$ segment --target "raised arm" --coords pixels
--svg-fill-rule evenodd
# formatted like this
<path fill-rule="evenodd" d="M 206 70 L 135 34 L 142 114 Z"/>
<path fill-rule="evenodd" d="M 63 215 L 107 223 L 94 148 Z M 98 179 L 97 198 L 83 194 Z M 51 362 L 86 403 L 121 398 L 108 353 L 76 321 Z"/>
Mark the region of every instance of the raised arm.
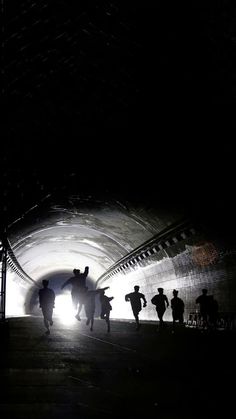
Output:
<path fill-rule="evenodd" d="M 103 288 L 98 288 L 98 291 L 104 291 L 109 290 L 107 289 L 111 287 L 105 287 Z"/>
<path fill-rule="evenodd" d="M 105 291 L 105 290 L 111 288 L 108 286 L 106 287 L 97 289 L 96 291 L 98 292 Z"/>
<path fill-rule="evenodd" d="M 85 276 L 87 276 L 89 272 L 89 268 L 90 267 L 86 266 L 84 271 L 83 274 Z"/>

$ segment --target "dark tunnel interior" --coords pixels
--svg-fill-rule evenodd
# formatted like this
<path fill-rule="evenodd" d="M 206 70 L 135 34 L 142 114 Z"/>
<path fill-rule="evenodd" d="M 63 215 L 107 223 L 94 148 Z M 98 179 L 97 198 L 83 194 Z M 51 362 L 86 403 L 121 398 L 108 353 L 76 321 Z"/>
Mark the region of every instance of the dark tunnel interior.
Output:
<path fill-rule="evenodd" d="M 95 419 L 156 417 L 160 419 L 212 419 L 221 416 L 231 416 L 234 409 L 236 302 L 236 220 L 234 135 L 236 86 L 235 67 L 236 59 L 236 9 L 233 0 L 212 0 L 154 1 L 128 0 L 122 4 L 117 0 L 2 0 L 2 108 L 0 155 L 0 371 L 1 380 L 0 419 L 43 419 Z M 89 291 L 108 287 L 105 293 L 111 303 L 108 320 L 102 317 L 100 299 L 97 294 L 93 328 L 84 306 L 79 319 L 72 304 L 71 286 L 60 289 L 76 268 L 83 272 L 86 266 L 90 268 L 86 281 Z M 175 289 L 184 304 L 183 319 L 176 325 L 171 304 L 166 308 L 162 325 L 153 301 L 158 289 L 162 287 L 170 303 Z M 54 317 L 46 320 L 39 303 L 39 291 L 45 278 L 55 293 Z M 204 288 L 218 305 L 217 319 L 204 320 L 197 300 Z M 139 324 L 130 302 L 125 298 L 138 284 L 148 303 L 141 307 Z"/>

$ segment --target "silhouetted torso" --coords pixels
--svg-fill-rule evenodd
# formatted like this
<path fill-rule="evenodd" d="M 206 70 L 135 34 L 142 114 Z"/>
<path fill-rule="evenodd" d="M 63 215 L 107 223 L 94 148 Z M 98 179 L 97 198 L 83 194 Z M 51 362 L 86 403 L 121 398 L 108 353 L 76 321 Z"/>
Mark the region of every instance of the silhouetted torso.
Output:
<path fill-rule="evenodd" d="M 50 308 L 54 306 L 55 296 L 55 294 L 53 290 L 49 288 L 44 288 L 39 290 L 39 303 L 42 308 Z"/>
<path fill-rule="evenodd" d="M 184 304 L 183 300 L 176 296 L 171 299 L 171 304 L 173 320 L 182 320 L 183 315 L 184 311 Z"/>
<path fill-rule="evenodd" d="M 168 300 L 165 294 L 157 294 L 151 299 L 152 305 L 153 303 L 156 307 L 156 310 L 159 311 L 164 311 L 166 310 L 166 306 L 168 306 Z"/>
<path fill-rule="evenodd" d="M 132 309 L 134 312 L 138 312 L 141 311 L 142 307 L 141 301 L 142 299 L 145 300 L 145 295 L 139 292 L 131 292 L 133 293 L 126 294 L 126 300 L 129 299 L 131 304 Z"/>

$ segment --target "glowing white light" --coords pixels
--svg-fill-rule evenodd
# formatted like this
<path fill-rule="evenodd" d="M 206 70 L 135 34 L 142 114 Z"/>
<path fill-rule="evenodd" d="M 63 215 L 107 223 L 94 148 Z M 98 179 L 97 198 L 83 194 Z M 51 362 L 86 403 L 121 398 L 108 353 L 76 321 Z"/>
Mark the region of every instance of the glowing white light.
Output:
<path fill-rule="evenodd" d="M 25 314 L 24 311 L 24 306 L 25 296 L 23 295 L 25 291 L 24 289 L 20 289 L 18 285 L 14 282 L 11 279 L 10 274 L 7 279 L 6 288 L 6 316 L 21 316 Z"/>
<path fill-rule="evenodd" d="M 79 323 L 78 322 L 75 318 L 76 311 L 74 309 L 72 305 L 71 293 L 65 293 L 65 294 L 57 296 L 55 302 L 54 315 L 59 317 L 61 323 L 65 325 L 71 325 L 77 323 L 75 322 Z"/>

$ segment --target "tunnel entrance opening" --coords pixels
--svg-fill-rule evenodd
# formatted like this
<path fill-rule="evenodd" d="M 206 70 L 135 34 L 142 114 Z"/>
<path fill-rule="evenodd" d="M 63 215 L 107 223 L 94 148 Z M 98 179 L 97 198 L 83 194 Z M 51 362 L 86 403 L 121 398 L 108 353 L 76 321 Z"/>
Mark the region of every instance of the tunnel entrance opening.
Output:
<path fill-rule="evenodd" d="M 39 288 L 34 287 L 29 290 L 26 297 L 25 308 L 25 314 L 32 315 L 36 316 L 41 315 L 41 310 L 39 307 L 39 301 L 38 294 L 39 290 L 42 286 L 42 280 L 49 280 L 49 288 L 53 289 L 55 293 L 55 302 L 54 315 L 62 318 L 67 316 L 69 312 L 74 315 L 74 312 L 71 295 L 71 285 L 66 286 L 62 291 L 61 287 L 63 283 L 68 279 L 73 276 L 72 271 L 56 271 L 43 276 L 37 281 Z M 86 281 L 86 285 L 90 291 L 95 289 L 95 283 L 88 274 Z M 100 305 L 99 300 L 97 297 L 96 306 L 95 317 L 100 317 Z M 85 317 L 84 307 L 81 313 L 81 318 Z"/>

